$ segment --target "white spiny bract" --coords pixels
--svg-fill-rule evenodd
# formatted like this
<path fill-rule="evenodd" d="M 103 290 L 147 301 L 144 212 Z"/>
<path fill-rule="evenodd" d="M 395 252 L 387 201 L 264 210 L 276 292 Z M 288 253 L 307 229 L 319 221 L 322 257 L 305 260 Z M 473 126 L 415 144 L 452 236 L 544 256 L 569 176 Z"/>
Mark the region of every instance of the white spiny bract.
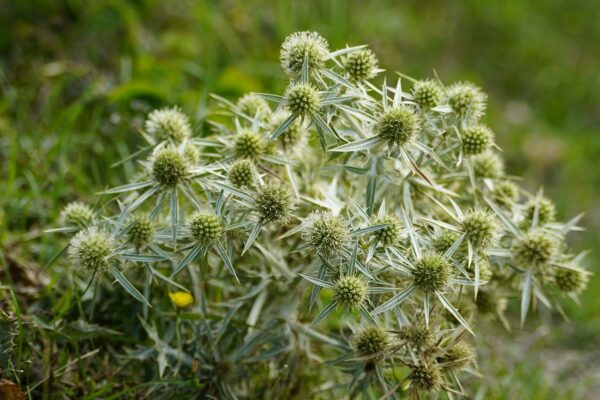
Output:
<path fill-rule="evenodd" d="M 421 398 L 443 391 L 469 394 L 470 387 L 456 380 L 476 366 L 472 343 L 479 320 L 492 317 L 508 325 L 506 299 L 516 299 L 521 308 L 521 321 L 534 307 L 553 306 L 560 295 L 573 297 L 585 287 L 589 273 L 581 266 L 582 256 L 570 253 L 564 237 L 577 227 L 577 218 L 565 223 L 557 222 L 554 204 L 544 196 L 521 190 L 506 172 L 491 129 L 483 123 L 487 95 L 470 82 L 445 86 L 437 79 L 376 76 L 376 58 L 365 45 L 330 51 L 326 41 L 316 33 L 304 32 L 291 35 L 282 46 L 281 61 L 290 80 L 282 94 L 249 94 L 234 102 L 214 96 L 219 101 L 201 133 L 193 137 L 187 119 L 176 108 L 151 112 L 143 134 L 151 145 L 139 151 L 141 164 L 124 185 L 105 191 L 105 203 L 94 216 L 80 205 L 64 213 L 63 224 L 85 227 L 71 241 L 69 251 L 74 279 L 80 279 L 80 269 L 97 270 L 90 292 L 117 282 L 140 306 L 140 327 L 136 353 L 158 359 L 156 381 L 186 382 L 178 391 L 195 390 L 209 398 L 270 398 L 272 391 L 311 399 L 320 388 L 328 388 L 327 398 L 406 398 L 407 391 Z M 168 293 L 179 293 L 189 299 L 184 310 L 175 313 Z M 88 294 L 80 300 L 84 305 L 96 296 Z M 321 382 L 311 389 L 304 382 Z"/>

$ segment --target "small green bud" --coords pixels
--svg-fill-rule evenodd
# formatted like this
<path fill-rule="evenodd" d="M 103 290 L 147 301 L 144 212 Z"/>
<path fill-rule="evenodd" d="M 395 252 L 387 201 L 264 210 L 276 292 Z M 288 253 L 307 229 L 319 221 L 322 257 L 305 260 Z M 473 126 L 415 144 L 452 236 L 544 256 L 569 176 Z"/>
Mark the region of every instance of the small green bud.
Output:
<path fill-rule="evenodd" d="M 547 234 L 541 231 L 535 231 L 527 232 L 522 238 L 518 239 L 512 247 L 513 258 L 517 265 L 522 268 L 539 267 L 543 266 L 549 262 L 555 253 L 555 241 Z"/>
<path fill-rule="evenodd" d="M 295 207 L 295 203 L 292 197 L 288 194 L 288 190 L 286 187 L 279 184 L 270 183 L 262 187 L 256 198 L 256 209 L 262 221 L 266 223 L 277 222 L 284 222 L 288 220 Z"/>
<path fill-rule="evenodd" d="M 494 135 L 491 129 L 483 125 L 474 125 L 464 129 L 461 134 L 462 145 L 463 153 L 468 156 L 480 154 L 487 150 L 493 144 Z"/>
<path fill-rule="evenodd" d="M 71 239 L 68 252 L 71 259 L 85 269 L 92 270 L 98 269 L 103 270 L 107 269 L 110 264 L 110 257 L 114 250 L 114 244 L 108 233 L 93 227 L 85 230 L 81 231 Z"/>
<path fill-rule="evenodd" d="M 376 71 L 378 67 L 378 61 L 374 53 L 369 49 L 361 49 L 350 53 L 343 59 L 343 66 L 350 79 L 354 81 L 361 82 L 372 78 L 376 75 Z"/>
<path fill-rule="evenodd" d="M 476 86 L 470 83 L 458 83 L 448 87 L 448 95 L 447 102 L 455 113 L 462 119 L 473 122 L 477 121 L 483 114 L 486 108 L 487 96 Z"/>
<path fill-rule="evenodd" d="M 295 119 L 293 123 L 280 135 L 278 136 L 277 140 L 280 144 L 284 150 L 290 150 L 300 143 L 303 138 L 305 134 L 302 124 L 300 119 Z M 289 113 L 285 112 L 277 112 L 272 118 L 270 126 L 273 131 L 279 127 L 289 116 Z"/>
<path fill-rule="evenodd" d="M 525 225 L 530 226 L 533 220 L 535 211 L 537 205 L 538 211 L 538 225 L 544 225 L 548 223 L 554 222 L 556 217 L 556 208 L 553 202 L 549 198 L 543 197 L 539 199 L 533 199 L 526 205 L 525 210 Z"/>
<path fill-rule="evenodd" d="M 151 159 L 152 163 L 152 172 L 154 179 L 164 186 L 174 186 L 185 178 L 188 172 L 189 166 L 189 162 L 186 157 L 175 149 L 170 147 L 168 147 L 160 150 L 153 155 Z"/>
<path fill-rule="evenodd" d="M 363 357 L 367 357 L 375 355 L 376 358 L 380 358 L 382 354 L 386 349 L 389 344 L 389 334 L 377 326 L 368 326 L 359 332 L 354 339 L 354 344 L 359 354 Z"/>
<path fill-rule="evenodd" d="M 177 143 L 179 143 L 190 137 L 192 132 L 188 118 L 177 108 L 174 107 L 172 108 L 165 108 L 152 111 L 148 116 L 144 126 L 145 132 L 152 136 L 159 141 L 171 140 Z"/>
<path fill-rule="evenodd" d="M 446 230 L 438 234 L 433 240 L 432 244 L 434 249 L 439 253 L 443 254 L 455 243 L 459 236 L 457 232 Z"/>
<path fill-rule="evenodd" d="M 411 93 L 414 97 L 414 101 L 422 108 L 431 108 L 436 106 L 440 103 L 443 93 L 441 88 L 439 84 L 433 80 L 427 79 L 428 80 L 417 81 L 412 88 Z"/>
<path fill-rule="evenodd" d="M 341 277 L 341 278 L 335 282 L 334 289 L 334 299 L 343 306 L 347 308 L 355 308 L 360 306 L 366 301 L 367 295 L 367 286 L 360 278 L 352 276 Z"/>
<path fill-rule="evenodd" d="M 197 211 L 190 217 L 190 231 L 193 238 L 200 244 L 205 246 L 214 244 L 220 239 L 224 232 L 224 228 L 217 216 L 203 212 Z"/>
<path fill-rule="evenodd" d="M 419 323 L 419 324 L 404 326 L 399 330 L 398 334 L 399 338 L 405 341 L 413 348 L 419 351 L 428 349 L 435 344 L 436 337 L 435 332 L 431 328 Z"/>
<path fill-rule="evenodd" d="M 238 109 L 244 114 L 252 118 L 256 117 L 260 120 L 267 118 L 271 114 L 271 110 L 266 100 L 261 97 L 257 95 L 252 93 L 248 93 L 243 96 L 238 100 L 237 105 Z"/>
<path fill-rule="evenodd" d="M 349 235 L 349 231 L 345 223 L 341 218 L 337 217 L 330 213 L 314 212 L 307 218 L 306 227 L 302 234 L 303 239 L 318 253 L 328 256 L 337 254 L 344 246 L 348 240 Z"/>
<path fill-rule="evenodd" d="M 513 182 L 509 181 L 503 181 L 495 183 L 492 194 L 495 200 L 502 205 L 509 205 L 517 201 L 519 194 L 518 188 Z"/>
<path fill-rule="evenodd" d="M 151 241 L 154 235 L 154 227 L 151 220 L 147 216 L 143 215 L 136 215 L 131 217 L 129 223 L 129 227 L 127 237 L 128 241 L 133 244 L 137 247 L 141 247 L 147 243 Z"/>
<path fill-rule="evenodd" d="M 558 268 L 554 273 L 554 286 L 562 292 L 569 294 L 576 294 L 582 291 L 587 286 L 588 280 L 588 276 L 584 272 L 572 269 Z"/>
<path fill-rule="evenodd" d="M 426 292 L 434 292 L 443 289 L 447 284 L 450 277 L 451 268 L 449 262 L 441 255 L 432 253 L 424 255 L 421 259 L 416 262 L 414 266 L 415 268 L 411 271 L 415 286 Z"/>
<path fill-rule="evenodd" d="M 286 102 L 286 106 L 292 115 L 299 117 L 309 116 L 314 114 L 319 110 L 320 104 L 320 98 L 319 94 L 315 88 L 308 84 L 303 84 L 300 83 L 289 86 L 285 94 Z"/>
<path fill-rule="evenodd" d="M 398 241 L 400 234 L 401 228 L 401 224 L 398 218 L 392 215 L 387 215 L 380 218 L 376 219 L 374 223 L 375 225 L 384 224 L 388 224 L 388 226 L 373 233 L 376 240 L 381 243 L 385 246 L 390 246 L 394 244 Z"/>
<path fill-rule="evenodd" d="M 431 361 L 428 365 L 424 364 L 412 366 L 410 375 L 408 377 L 411 383 L 411 387 L 415 390 L 427 392 L 434 392 L 438 390 L 442 382 L 440 371 L 438 366 Z"/>
<path fill-rule="evenodd" d="M 329 53 L 327 41 L 316 32 L 303 31 L 294 33 L 287 37 L 282 45 L 280 56 L 281 64 L 284 69 L 288 74 L 292 75 L 300 73 L 302 69 L 305 57 L 306 57 L 309 70 L 320 70 L 324 65 Z"/>
<path fill-rule="evenodd" d="M 255 166 L 253 162 L 249 160 L 245 159 L 241 159 L 234 162 L 231 166 L 228 173 L 228 179 L 234 186 L 239 187 L 245 187 L 250 186 L 254 183 Z"/>
<path fill-rule="evenodd" d="M 62 225 L 73 227 L 83 228 L 87 226 L 92 222 L 93 216 L 93 212 L 91 208 L 87 205 L 83 203 L 79 202 L 72 202 L 65 207 L 62 211 L 59 219 Z"/>
<path fill-rule="evenodd" d="M 462 369 L 472 361 L 475 357 L 475 353 L 473 348 L 469 345 L 465 343 L 457 343 L 450 348 L 446 350 L 446 354 L 442 358 L 442 362 L 450 364 L 450 368 L 457 369 Z"/>
<path fill-rule="evenodd" d="M 265 145 L 261 137 L 256 133 L 250 130 L 243 130 L 237 137 L 235 143 L 235 153 L 238 158 L 244 158 L 257 159 L 260 155 L 264 153 L 265 149 Z"/>
<path fill-rule="evenodd" d="M 378 120 L 376 128 L 377 132 L 387 141 L 390 146 L 393 145 L 402 146 L 406 144 L 420 132 L 421 128 L 421 122 L 415 113 L 407 107 L 403 106 L 391 109 L 382 115 Z"/>
<path fill-rule="evenodd" d="M 461 227 L 467 238 L 476 249 L 485 249 L 492 243 L 497 229 L 497 221 L 493 214 L 483 210 L 474 209 L 465 214 L 465 215 L 461 222 Z"/>
<path fill-rule="evenodd" d="M 474 171 L 476 177 L 481 178 L 489 178 L 494 179 L 502 177 L 504 174 L 504 164 L 501 158 L 496 154 L 488 151 L 488 152 L 483 153 L 472 157 L 471 160 Z"/>

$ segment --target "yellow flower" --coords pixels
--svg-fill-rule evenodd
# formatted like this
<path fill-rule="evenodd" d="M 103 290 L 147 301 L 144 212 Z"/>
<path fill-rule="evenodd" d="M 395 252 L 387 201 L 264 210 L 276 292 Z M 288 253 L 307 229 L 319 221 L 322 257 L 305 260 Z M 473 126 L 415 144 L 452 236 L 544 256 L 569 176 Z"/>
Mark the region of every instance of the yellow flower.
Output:
<path fill-rule="evenodd" d="M 194 299 L 192 295 L 186 292 L 180 291 L 176 292 L 171 292 L 170 291 L 169 296 L 172 302 L 174 303 L 176 307 L 180 308 L 184 308 L 188 306 L 194 302 Z"/>

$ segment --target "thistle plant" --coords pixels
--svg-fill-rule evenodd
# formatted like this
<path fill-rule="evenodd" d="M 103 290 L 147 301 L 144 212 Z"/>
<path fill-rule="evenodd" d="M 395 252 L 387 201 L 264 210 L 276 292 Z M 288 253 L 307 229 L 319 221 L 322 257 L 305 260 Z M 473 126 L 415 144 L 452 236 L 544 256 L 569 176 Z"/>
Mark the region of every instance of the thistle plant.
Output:
<path fill-rule="evenodd" d="M 117 281 L 134 302 L 140 302 L 140 333 L 126 357 L 156 360 L 156 367 L 144 375 L 159 383 L 152 390 L 167 397 L 186 394 L 209 398 L 276 398 L 293 393 L 300 398 L 392 398 L 469 395 L 474 388 L 460 383 L 465 375 L 477 377 L 475 345 L 478 322 L 494 315 L 506 326 L 515 322 L 505 315 L 508 299 L 519 298 L 521 324 L 532 309 L 557 307 L 560 296 L 575 298 L 585 287 L 589 273 L 583 266 L 583 254 L 572 254 L 564 238 L 577 228 L 578 217 L 564 223 L 558 221 L 554 204 L 540 193 L 528 193 L 507 173 L 492 130 L 483 121 L 487 98 L 474 83 L 443 84 L 438 78 L 383 74 L 374 52 L 364 45 L 330 51 L 327 41 L 314 31 L 291 34 L 282 45 L 280 62 L 289 81 L 282 94 L 251 93 L 233 101 L 218 96 L 202 128 L 194 126 L 178 107 L 151 111 L 141 133 L 144 144 L 122 163 L 137 159 L 139 168 L 123 185 L 103 191 L 103 203 L 94 210 L 77 202 L 66 207 L 55 231 L 71 234 L 66 262 L 72 277 L 93 293 L 82 298 L 83 305 Z M 303 384 L 311 379 L 321 382 L 315 387 Z"/>

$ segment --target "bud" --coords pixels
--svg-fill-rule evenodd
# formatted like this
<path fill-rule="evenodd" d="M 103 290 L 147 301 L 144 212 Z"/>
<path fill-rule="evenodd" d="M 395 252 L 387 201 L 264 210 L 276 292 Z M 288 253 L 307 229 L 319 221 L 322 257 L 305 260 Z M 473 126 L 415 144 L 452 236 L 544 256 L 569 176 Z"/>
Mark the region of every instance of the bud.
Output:
<path fill-rule="evenodd" d="M 65 207 L 62 211 L 59 219 L 64 226 L 83 228 L 87 226 L 92 222 L 93 216 L 93 212 L 91 208 L 86 204 L 79 202 L 72 202 Z"/>
<path fill-rule="evenodd" d="M 415 113 L 409 108 L 401 105 L 400 107 L 391 109 L 382 115 L 377 122 L 376 129 L 379 135 L 387 141 L 390 146 L 393 145 L 403 146 L 419 133 L 421 129 L 421 122 Z"/>
<path fill-rule="evenodd" d="M 470 83 L 458 83 L 448 87 L 448 95 L 447 102 L 455 113 L 462 119 L 467 121 L 476 122 L 483 114 L 486 108 L 487 96 L 476 86 Z"/>
<path fill-rule="evenodd" d="M 495 153 L 489 151 L 472 157 L 471 160 L 474 171 L 476 177 L 483 178 L 489 178 L 494 179 L 499 178 L 504 175 L 504 164 L 501 158 Z"/>
<path fill-rule="evenodd" d="M 392 215 L 387 215 L 380 218 L 376 219 L 374 223 L 375 225 L 384 224 L 388 224 L 388 226 L 384 228 L 374 232 L 375 239 L 379 242 L 386 246 L 390 246 L 394 244 L 398 241 L 401 229 L 401 224 L 398 218 Z"/>
<path fill-rule="evenodd" d="M 286 101 L 286 106 L 292 115 L 299 117 L 309 116 L 314 114 L 319 110 L 320 104 L 320 96 L 316 89 L 311 86 L 312 85 L 299 83 L 297 84 L 293 84 L 287 88 L 285 95 Z"/>
<path fill-rule="evenodd" d="M 154 227 L 151 221 L 147 216 L 143 215 L 135 215 L 130 218 L 128 231 L 127 236 L 128 241 L 133 244 L 137 247 L 141 247 L 147 243 L 151 241 L 154 235 Z"/>
<path fill-rule="evenodd" d="M 295 203 L 292 197 L 289 195 L 286 187 L 275 183 L 271 183 L 262 187 L 256 198 L 256 209 L 262 221 L 266 223 L 277 222 L 284 222 L 288 220 L 295 207 Z"/>
<path fill-rule="evenodd" d="M 476 209 L 468 212 L 461 221 L 461 228 L 466 235 L 466 237 L 476 249 L 485 249 L 490 245 L 494 238 L 497 228 L 497 221 L 493 214 L 483 210 Z"/>
<path fill-rule="evenodd" d="M 471 362 L 475 357 L 474 349 L 469 345 L 465 343 L 457 343 L 450 348 L 446 350 L 446 354 L 442 357 L 441 362 L 450 364 L 450 368 L 457 369 L 461 369 Z"/>
<path fill-rule="evenodd" d="M 268 117 L 272 113 L 269 106 L 265 99 L 257 95 L 252 93 L 248 93 L 243 96 L 238 100 L 237 105 L 238 109 L 244 114 L 252 118 L 256 117 L 260 120 Z"/>
<path fill-rule="evenodd" d="M 245 159 L 241 159 L 234 162 L 231 166 L 228 173 L 228 179 L 234 186 L 239 187 L 245 187 L 253 185 L 255 170 L 255 166 L 253 162 L 249 160 Z"/>
<path fill-rule="evenodd" d="M 465 128 L 462 132 L 461 136 L 463 153 L 467 156 L 480 154 L 487 150 L 493 144 L 494 135 L 492 131 L 487 127 L 483 125 L 476 125 Z"/>
<path fill-rule="evenodd" d="M 151 158 L 152 166 L 152 172 L 154 179 L 164 186 L 174 186 L 187 176 L 189 165 L 189 161 L 180 153 L 175 149 L 171 147 L 167 147 L 156 152 Z"/>
<path fill-rule="evenodd" d="M 250 130 L 243 130 L 237 137 L 235 143 L 235 153 L 238 158 L 244 158 L 257 159 L 260 155 L 264 153 L 265 146 L 261 137 L 256 133 Z"/>
<path fill-rule="evenodd" d="M 389 334 L 377 326 L 368 326 L 358 333 L 354 339 L 354 344 L 359 353 L 363 357 L 367 357 L 375 355 L 375 358 L 380 358 L 382 354 L 386 349 L 389 344 Z"/>
<path fill-rule="evenodd" d="M 398 333 L 399 338 L 405 341 L 414 349 L 419 351 L 428 349 L 434 345 L 436 340 L 435 333 L 431 328 L 427 327 L 423 324 L 413 324 L 415 325 L 403 326 Z"/>
<path fill-rule="evenodd" d="M 424 255 L 422 258 L 415 263 L 414 268 L 411 272 L 412 274 L 415 286 L 417 287 L 425 292 L 434 292 L 443 289 L 447 284 L 450 277 L 450 272 L 451 268 L 449 262 L 441 255 L 432 253 Z"/>
<path fill-rule="evenodd" d="M 309 70 L 320 70 L 324 65 L 329 53 L 327 41 L 315 32 L 302 31 L 294 33 L 287 37 L 282 45 L 280 56 L 281 65 L 286 72 L 290 75 L 299 74 L 301 71 L 306 56 Z"/>
<path fill-rule="evenodd" d="M 177 308 L 184 308 L 190 305 L 194 302 L 193 296 L 190 294 L 186 292 L 182 291 L 177 291 L 179 292 L 171 292 L 169 293 L 169 297 L 170 299 Z"/>
<path fill-rule="evenodd" d="M 554 254 L 556 245 L 554 240 L 547 234 L 541 231 L 537 230 L 526 233 L 523 237 L 518 239 L 512 246 L 513 258 L 517 265 L 518 266 L 523 268 L 540 267 L 548 263 Z"/>
<path fill-rule="evenodd" d="M 193 237 L 200 245 L 207 246 L 211 245 L 217 242 L 223 234 L 224 228 L 217 216 L 210 214 L 197 211 L 190 217 L 190 231 Z"/>
<path fill-rule="evenodd" d="M 428 80 L 417 81 L 412 88 L 411 93 L 414 97 L 414 101 L 422 108 L 431 108 L 436 106 L 440 103 L 443 93 L 441 88 L 439 84 L 433 80 L 428 79 Z"/>
<path fill-rule="evenodd" d="M 412 366 L 410 375 L 408 377 L 411 383 L 411 387 L 416 390 L 427 392 L 434 392 L 438 390 L 442 382 L 441 374 L 437 365 L 430 361 L 429 365 L 423 364 Z"/>
<path fill-rule="evenodd" d="M 343 306 L 350 309 L 358 307 L 366 301 L 367 295 L 367 286 L 360 278 L 352 276 L 345 276 L 347 277 L 342 277 L 334 284 L 334 299 Z"/>
<path fill-rule="evenodd" d="M 93 270 L 99 269 L 104 270 L 108 268 L 110 264 L 110 258 L 114 249 L 114 244 L 108 233 L 92 227 L 85 230 L 81 231 L 71 239 L 68 252 L 71 259 L 84 269 Z"/>
<path fill-rule="evenodd" d="M 453 231 L 447 230 L 443 231 L 434 238 L 432 244 L 434 249 L 439 253 L 443 254 L 455 243 L 459 236 L 459 234 Z"/>
<path fill-rule="evenodd" d="M 588 280 L 588 276 L 584 272 L 572 269 L 558 268 L 554 273 L 554 286 L 562 292 L 569 294 L 576 294 L 582 291 L 587 286 Z"/>
<path fill-rule="evenodd" d="M 195 165 L 199 164 L 200 158 L 200 153 L 196 146 L 193 145 L 189 143 L 185 145 L 183 152 L 184 157 L 186 158 L 191 165 Z"/>
<path fill-rule="evenodd" d="M 554 222 L 556 217 L 556 209 L 554 204 L 549 198 L 543 197 L 539 199 L 534 199 L 529 202 L 526 206 L 525 211 L 525 221 L 526 226 L 529 226 L 534 217 L 535 210 L 537 205 L 538 211 L 538 225 L 544 225 L 548 223 Z"/>
<path fill-rule="evenodd" d="M 518 188 L 513 182 L 509 181 L 503 181 L 495 183 L 494 188 L 492 193 L 495 200 L 502 205 L 509 205 L 513 203 L 518 200 L 519 193 Z"/>
<path fill-rule="evenodd" d="M 348 240 L 349 232 L 345 223 L 341 218 L 337 217 L 330 213 L 317 212 L 313 212 L 307 219 L 305 228 L 302 234 L 303 239 L 318 253 L 328 256 L 337 254 L 344 246 Z"/>
<path fill-rule="evenodd" d="M 374 53 L 369 49 L 361 49 L 350 53 L 343 59 L 343 66 L 350 79 L 354 81 L 361 82 L 372 78 L 376 75 L 376 71 L 378 67 L 378 62 Z"/>
<path fill-rule="evenodd" d="M 161 141 L 171 140 L 177 143 L 182 142 L 191 136 L 192 130 L 188 119 L 178 108 L 175 107 L 171 108 L 165 108 L 152 111 L 148 116 L 144 126 L 145 132 L 152 136 L 160 142 Z"/>

